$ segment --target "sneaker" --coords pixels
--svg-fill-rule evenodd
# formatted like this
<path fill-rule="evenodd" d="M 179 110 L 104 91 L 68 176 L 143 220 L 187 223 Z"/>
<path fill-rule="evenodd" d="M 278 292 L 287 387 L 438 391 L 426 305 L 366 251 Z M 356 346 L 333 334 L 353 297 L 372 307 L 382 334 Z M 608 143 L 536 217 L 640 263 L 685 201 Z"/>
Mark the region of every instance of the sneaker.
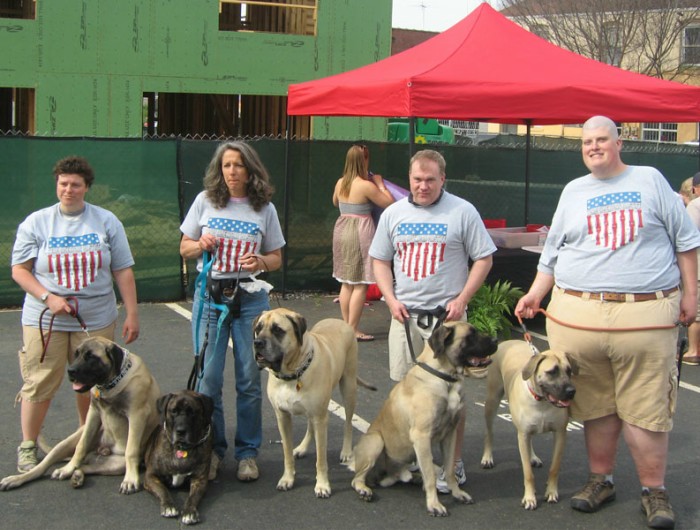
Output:
<path fill-rule="evenodd" d="M 459 460 L 455 463 L 454 468 L 455 477 L 459 486 L 465 484 L 467 479 L 463 461 Z M 450 490 L 447 484 L 444 469 L 442 469 L 436 483 L 437 490 L 441 493 L 450 493 Z"/>
<path fill-rule="evenodd" d="M 30 441 L 23 441 L 17 449 L 18 460 L 17 461 L 17 469 L 19 473 L 26 473 L 35 467 L 39 462 L 37 454 L 37 447 L 34 441 L 28 440 Z"/>
<path fill-rule="evenodd" d="M 259 477 L 259 473 L 257 465 L 255 459 L 251 457 L 245 458 L 240 461 L 237 474 L 238 481 L 248 482 L 257 480 Z"/>
<path fill-rule="evenodd" d="M 647 523 L 648 527 L 658 529 L 673 529 L 675 524 L 674 515 L 667 492 L 663 489 L 657 489 L 651 488 L 642 492 L 641 503 L 641 509 L 647 519 Z"/>
<path fill-rule="evenodd" d="M 208 480 L 211 481 L 215 480 L 216 476 L 217 476 L 218 470 L 221 465 L 222 461 L 222 457 L 219 456 L 216 452 L 212 452 L 209 471 Z"/>
<path fill-rule="evenodd" d="M 605 480 L 605 475 L 590 473 L 588 483 L 576 494 L 571 499 L 571 507 L 576 510 L 589 513 L 595 512 L 604 504 L 615 500 L 616 495 L 615 491 L 614 484 L 609 481 Z"/>

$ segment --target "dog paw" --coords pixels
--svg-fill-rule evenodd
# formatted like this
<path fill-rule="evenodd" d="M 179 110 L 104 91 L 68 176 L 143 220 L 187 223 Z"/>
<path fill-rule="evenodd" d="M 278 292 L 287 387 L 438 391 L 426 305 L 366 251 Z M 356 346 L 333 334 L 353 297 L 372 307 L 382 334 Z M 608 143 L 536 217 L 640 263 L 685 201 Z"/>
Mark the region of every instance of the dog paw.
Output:
<path fill-rule="evenodd" d="M 524 496 L 522 500 L 521 501 L 521 505 L 527 510 L 535 510 L 537 507 L 537 501 L 535 497 L 533 495 L 532 497 L 528 496 Z"/>
<path fill-rule="evenodd" d="M 314 491 L 317 498 L 329 498 L 331 495 L 331 489 L 330 485 L 326 484 L 325 485 L 317 484 L 315 487 Z"/>
<path fill-rule="evenodd" d="M 437 517 L 445 517 L 449 515 L 448 510 L 440 503 L 436 501 L 436 502 L 432 504 L 428 504 L 427 509 L 430 516 Z"/>
<path fill-rule="evenodd" d="M 199 514 L 197 510 L 193 510 L 192 512 L 184 513 L 181 519 L 181 522 L 186 525 L 191 525 L 199 523 L 200 519 Z"/>
<path fill-rule="evenodd" d="M 295 479 L 284 476 L 278 481 L 276 488 L 279 491 L 286 491 L 291 490 L 294 484 L 294 480 Z"/>
<path fill-rule="evenodd" d="M 535 455 L 531 458 L 530 462 L 532 467 L 539 468 L 543 467 L 543 463 L 541 459 Z"/>
<path fill-rule="evenodd" d="M 71 486 L 75 489 L 81 488 L 84 484 L 85 476 L 82 470 L 76 469 L 71 476 Z"/>
<path fill-rule="evenodd" d="M 127 495 L 132 494 L 138 492 L 141 488 L 141 483 L 137 480 L 129 480 L 125 478 L 122 482 L 119 489 L 120 493 Z"/>
<path fill-rule="evenodd" d="M 353 461 L 353 454 L 352 450 L 347 452 L 341 452 L 340 457 L 340 462 L 344 464 L 347 464 Z"/>
<path fill-rule="evenodd" d="M 373 490 L 364 484 L 358 484 L 353 481 L 351 485 L 352 485 L 353 489 L 357 492 L 361 499 L 367 502 L 372 501 L 373 495 Z"/>
<path fill-rule="evenodd" d="M 172 518 L 179 517 L 180 513 L 177 507 L 173 505 L 163 505 L 161 507 L 160 516 L 167 518 Z"/>
<path fill-rule="evenodd" d="M 18 480 L 22 475 L 14 475 L 8 476 L 3 478 L 0 482 L 0 491 L 8 491 L 15 488 L 19 487 L 22 483 Z"/>
<path fill-rule="evenodd" d="M 550 489 L 548 488 L 545 494 L 545 498 L 548 503 L 556 503 L 559 501 L 559 497 L 558 490 L 556 489 Z"/>
<path fill-rule="evenodd" d="M 466 492 L 464 490 L 458 489 L 456 493 L 452 493 L 452 495 L 455 499 L 464 504 L 473 504 L 474 502 L 471 496 Z"/>
<path fill-rule="evenodd" d="M 72 464 L 68 464 L 58 469 L 55 469 L 52 473 L 51 478 L 57 480 L 65 480 L 72 476 L 76 468 Z"/>
<path fill-rule="evenodd" d="M 482 469 L 491 469 L 495 467 L 495 464 L 493 458 L 489 457 L 482 457 L 480 464 Z"/>

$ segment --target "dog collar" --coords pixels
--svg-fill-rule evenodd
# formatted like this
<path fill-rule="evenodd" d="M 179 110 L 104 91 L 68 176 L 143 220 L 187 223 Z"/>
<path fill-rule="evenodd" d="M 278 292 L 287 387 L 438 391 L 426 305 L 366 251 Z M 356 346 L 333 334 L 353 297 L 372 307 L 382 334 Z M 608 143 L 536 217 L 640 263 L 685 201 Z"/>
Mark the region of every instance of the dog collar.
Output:
<path fill-rule="evenodd" d="M 531 386 L 529 382 L 526 382 L 527 389 L 528 389 L 533 398 L 537 401 L 543 401 L 545 400 L 544 396 L 537 394 Z"/>
<path fill-rule="evenodd" d="M 273 374 L 279 379 L 286 381 L 298 380 L 305 372 L 309 367 L 313 359 L 314 353 L 312 348 L 307 357 L 300 367 L 291 374 L 284 374 L 274 371 L 273 370 Z"/>
<path fill-rule="evenodd" d="M 99 397 L 100 393 L 103 393 L 112 389 L 124 378 L 132 366 L 133 365 L 131 357 L 129 351 L 124 349 L 125 354 L 123 359 L 120 373 L 110 382 L 106 385 L 95 385 L 95 396 Z"/>

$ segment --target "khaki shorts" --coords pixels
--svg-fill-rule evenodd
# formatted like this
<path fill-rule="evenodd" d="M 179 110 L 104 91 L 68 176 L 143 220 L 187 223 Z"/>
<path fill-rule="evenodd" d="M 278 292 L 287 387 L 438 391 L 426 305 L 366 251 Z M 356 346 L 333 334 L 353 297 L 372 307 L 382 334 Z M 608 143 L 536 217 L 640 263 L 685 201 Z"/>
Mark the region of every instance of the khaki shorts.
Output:
<path fill-rule="evenodd" d="M 410 352 L 408 343 L 406 337 L 405 325 L 396 319 L 392 319 L 388 336 L 388 341 L 390 372 L 390 379 L 397 382 L 402 380 L 410 369 L 414 364 Z M 431 336 L 436 319 L 433 319 L 433 326 L 423 329 L 417 325 L 417 316 L 412 313 L 409 326 L 414 353 L 416 358 L 420 355 L 424 348 L 425 343 Z M 464 316 L 461 320 L 467 321 L 467 316 L 466 312 Z"/>
<path fill-rule="evenodd" d="M 579 374 L 573 377 L 576 393 L 571 408 L 572 417 L 581 422 L 616 414 L 627 423 L 653 432 L 667 432 L 672 429 L 677 395 L 677 374 L 676 353 L 678 328 L 623 332 L 584 331 L 561 325 L 547 319 L 547 333 L 551 348 L 562 350 L 572 355 L 579 365 Z M 555 286 L 547 313 L 567 324 L 608 329 L 673 325 L 679 316 L 680 290 L 665 298 L 642 302 L 602 302 L 598 300 L 588 300 L 565 294 Z"/>
<path fill-rule="evenodd" d="M 18 352 L 20 369 L 24 383 L 19 394 L 19 398 L 32 402 L 40 402 L 51 400 L 59 389 L 65 373 L 67 364 L 72 362 L 74 353 L 79 344 L 88 337 L 85 332 L 52 331 L 44 360 L 40 362 L 43 349 L 41 337 L 38 327 L 23 326 L 23 348 Z M 89 330 L 90 336 L 99 336 L 113 341 L 116 322 L 106 327 L 98 330 Z"/>

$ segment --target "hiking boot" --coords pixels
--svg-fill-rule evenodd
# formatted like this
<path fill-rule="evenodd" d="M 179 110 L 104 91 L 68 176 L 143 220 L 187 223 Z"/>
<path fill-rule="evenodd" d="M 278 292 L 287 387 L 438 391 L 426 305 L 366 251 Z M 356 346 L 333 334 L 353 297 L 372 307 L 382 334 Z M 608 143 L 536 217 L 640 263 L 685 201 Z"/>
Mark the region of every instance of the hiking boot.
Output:
<path fill-rule="evenodd" d="M 587 483 L 582 490 L 572 497 L 570 503 L 572 508 L 579 511 L 590 513 L 595 512 L 604 504 L 615 500 L 616 495 L 614 485 L 609 481 L 605 480 L 605 475 L 591 473 Z"/>
<path fill-rule="evenodd" d="M 255 459 L 251 457 L 245 458 L 240 461 L 237 474 L 238 481 L 248 482 L 257 480 L 259 477 L 259 473 L 257 465 Z"/>
<path fill-rule="evenodd" d="M 464 465 L 462 460 L 458 460 L 454 466 L 455 477 L 459 486 L 465 484 L 467 479 L 465 470 Z M 440 474 L 437 479 L 436 484 L 437 490 L 441 493 L 450 493 L 450 490 L 446 482 L 446 479 L 444 469 L 442 469 Z"/>
<path fill-rule="evenodd" d="M 642 492 L 641 503 L 641 509 L 647 519 L 647 523 L 648 527 L 658 529 L 673 529 L 675 524 L 674 515 L 667 492 L 662 489 L 651 488 Z"/>
<path fill-rule="evenodd" d="M 18 460 L 17 461 L 17 469 L 19 473 L 26 473 L 35 467 L 39 462 L 37 451 L 37 447 L 34 441 L 28 440 L 30 441 L 23 441 L 17 449 Z"/>
<path fill-rule="evenodd" d="M 210 467 L 208 476 L 208 480 L 211 481 L 215 480 L 216 476 L 217 476 L 218 470 L 221 465 L 222 461 L 222 457 L 219 456 L 216 452 L 212 452 L 210 463 Z"/>

